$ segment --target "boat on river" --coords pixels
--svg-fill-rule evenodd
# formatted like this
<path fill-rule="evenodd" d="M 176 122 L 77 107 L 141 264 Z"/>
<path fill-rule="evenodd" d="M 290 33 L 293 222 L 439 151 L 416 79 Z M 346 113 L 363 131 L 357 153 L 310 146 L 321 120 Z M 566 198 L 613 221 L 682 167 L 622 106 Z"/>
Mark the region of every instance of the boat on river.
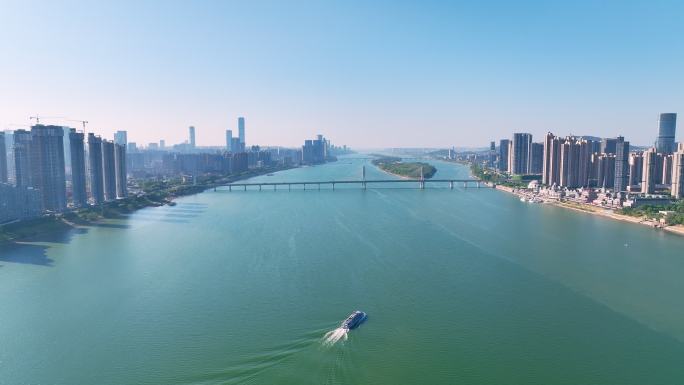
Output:
<path fill-rule="evenodd" d="M 356 310 L 349 317 L 342 322 L 341 328 L 351 330 L 356 328 L 367 319 L 367 315 L 365 312 Z"/>

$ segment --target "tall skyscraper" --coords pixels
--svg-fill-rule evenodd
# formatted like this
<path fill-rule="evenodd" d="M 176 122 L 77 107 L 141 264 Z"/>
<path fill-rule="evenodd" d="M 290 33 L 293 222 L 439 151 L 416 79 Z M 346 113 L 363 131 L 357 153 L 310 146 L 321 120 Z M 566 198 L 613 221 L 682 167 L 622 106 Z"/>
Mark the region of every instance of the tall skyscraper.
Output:
<path fill-rule="evenodd" d="M 616 142 L 615 178 L 614 185 L 614 190 L 617 192 L 622 192 L 626 191 L 629 184 L 629 159 L 630 143 L 621 136 L 618 136 Z"/>
<path fill-rule="evenodd" d="M 541 143 L 531 143 L 530 167 L 529 172 L 531 174 L 542 174 L 543 170 L 544 150 L 544 145 Z"/>
<path fill-rule="evenodd" d="M 631 153 L 629 159 L 629 181 L 628 185 L 633 188 L 640 184 L 642 180 L 643 164 L 643 155 L 639 153 Z"/>
<path fill-rule="evenodd" d="M 550 131 L 544 136 L 543 149 L 543 154 L 542 177 L 542 183 L 545 185 L 551 185 L 552 164 L 551 160 L 553 156 L 552 148 L 555 137 Z"/>
<path fill-rule="evenodd" d="M 544 155 L 543 178 L 542 183 L 549 186 L 556 185 L 560 185 L 561 181 L 561 149 L 566 140 L 562 138 L 556 137 L 551 133 L 546 134 L 544 144 Z"/>
<path fill-rule="evenodd" d="M 579 175 L 578 186 L 585 187 L 589 186 L 589 182 L 591 174 L 591 156 L 593 152 L 594 145 L 594 141 L 587 139 L 580 139 L 578 143 L 580 147 L 579 158 Z"/>
<path fill-rule="evenodd" d="M 117 144 L 125 146 L 127 145 L 127 131 L 120 130 L 114 133 L 114 143 Z"/>
<path fill-rule="evenodd" d="M 597 156 L 597 187 L 605 189 L 610 189 L 614 187 L 615 173 L 615 155 L 602 153 Z"/>
<path fill-rule="evenodd" d="M 239 117 L 238 120 L 238 127 L 239 141 L 241 144 L 244 149 L 245 147 L 245 142 L 246 144 L 245 137 L 245 118 L 243 117 Z"/>
<path fill-rule="evenodd" d="M 110 201 L 115 200 L 117 196 L 116 191 L 116 174 L 115 157 L 114 144 L 112 141 L 102 140 L 102 163 L 103 171 L 104 193 L 104 197 L 106 201 Z"/>
<path fill-rule="evenodd" d="M 4 133 L 5 137 L 5 141 L 7 160 L 7 164 L 6 162 L 7 169 L 8 183 L 15 184 L 14 154 L 14 132 L 10 130 L 5 130 Z"/>
<path fill-rule="evenodd" d="M 86 167 L 84 141 L 84 133 L 71 129 L 69 135 L 71 165 L 72 197 L 73 205 L 76 207 L 83 207 L 87 205 L 86 178 Z"/>
<path fill-rule="evenodd" d="M 31 178 L 31 167 L 30 165 L 31 161 L 30 157 L 31 135 L 29 131 L 21 129 L 14 131 L 14 143 L 13 147 L 15 170 L 15 185 L 21 188 L 32 187 Z"/>
<path fill-rule="evenodd" d="M 507 172 L 508 170 L 509 146 L 510 140 L 506 139 L 501 139 L 499 145 L 498 166 L 498 170 L 502 172 Z"/>
<path fill-rule="evenodd" d="M 232 146 L 232 130 L 226 130 L 226 150 L 230 152 L 234 152 Z"/>
<path fill-rule="evenodd" d="M 608 154 L 614 154 L 616 153 L 616 149 L 617 139 L 613 138 L 603 138 L 601 142 L 600 151 L 601 153 Z"/>
<path fill-rule="evenodd" d="M 675 198 L 679 199 L 684 198 L 684 143 L 680 143 L 678 151 L 674 153 L 673 158 L 672 180 L 671 195 Z"/>
<path fill-rule="evenodd" d="M 244 152 L 244 145 L 239 142 L 239 138 L 237 137 L 233 137 L 231 140 L 231 148 L 233 153 L 239 153 Z"/>
<path fill-rule="evenodd" d="M 659 177 L 656 172 L 657 153 L 655 148 L 651 148 L 643 153 L 643 166 L 642 177 L 641 192 L 647 194 L 651 194 L 655 192 L 655 188 L 657 180 Z"/>
<path fill-rule="evenodd" d="M 660 179 L 660 183 L 663 184 L 668 185 L 672 183 L 672 179 L 673 161 L 674 159 L 672 153 L 667 155 L 662 155 L 662 175 Z"/>
<path fill-rule="evenodd" d="M 88 155 L 89 159 L 90 191 L 91 197 L 93 204 L 98 205 L 104 203 L 104 191 L 103 170 L 102 159 L 103 161 L 102 140 L 99 136 L 96 136 L 92 133 L 88 133 Z"/>
<path fill-rule="evenodd" d="M 116 179 L 116 196 L 119 198 L 127 198 L 127 179 L 126 156 L 126 146 L 122 144 L 114 144 L 115 177 Z"/>
<path fill-rule="evenodd" d="M 65 174 L 68 180 L 71 174 L 71 167 L 70 144 L 70 140 L 69 135 L 71 128 L 66 126 L 62 126 L 63 134 L 63 145 L 64 149 L 65 167 Z"/>
<path fill-rule="evenodd" d="M 560 186 L 571 188 L 575 188 L 580 186 L 579 181 L 579 173 L 580 169 L 579 165 L 580 157 L 580 143 L 573 137 L 567 137 L 564 142 L 560 147 Z"/>
<path fill-rule="evenodd" d="M 529 173 L 531 154 L 532 135 L 528 133 L 513 133 L 512 148 L 511 146 L 512 151 L 509 155 L 511 158 L 511 168 L 510 173 L 520 175 Z"/>
<path fill-rule="evenodd" d="M 50 211 L 61 211 L 65 209 L 67 204 L 66 199 L 66 185 L 64 151 L 63 140 L 63 128 L 60 126 L 49 126 L 38 124 L 31 128 L 30 162 L 31 166 L 31 182 L 34 187 L 41 191 L 42 196 L 43 208 Z"/>
<path fill-rule="evenodd" d="M 7 183 L 8 179 L 7 158 L 5 139 L 5 133 L 0 131 L 0 183 Z"/>
<path fill-rule="evenodd" d="M 195 134 L 195 128 L 194 126 L 190 126 L 189 129 L 189 144 L 191 149 L 193 149 L 196 147 Z"/>
<path fill-rule="evenodd" d="M 675 149 L 675 134 L 677 113 L 661 113 L 659 117 L 658 124 L 659 131 L 656 143 L 656 152 L 663 154 L 671 154 Z"/>

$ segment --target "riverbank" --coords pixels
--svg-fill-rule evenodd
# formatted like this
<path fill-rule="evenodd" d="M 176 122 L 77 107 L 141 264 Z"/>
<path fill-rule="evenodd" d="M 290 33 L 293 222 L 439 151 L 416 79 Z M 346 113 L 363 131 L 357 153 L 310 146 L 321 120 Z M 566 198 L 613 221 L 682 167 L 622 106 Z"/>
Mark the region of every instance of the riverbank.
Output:
<path fill-rule="evenodd" d="M 668 225 L 643 217 L 635 217 L 617 213 L 613 210 L 592 205 L 575 202 L 565 201 L 544 200 L 543 203 L 587 214 L 599 216 L 610 219 L 649 227 L 655 229 L 661 229 L 677 235 L 684 236 L 684 226 L 680 225 Z M 505 186 L 496 185 L 496 189 L 509 193 L 521 198 L 526 198 L 525 194 L 520 193 L 517 189 Z"/>
<path fill-rule="evenodd" d="M 226 184 L 258 176 L 290 169 L 295 167 L 271 167 L 257 170 L 252 170 L 235 175 L 227 176 L 221 176 L 213 175 L 200 177 L 197 184 L 183 184 L 181 179 L 172 179 L 164 181 L 143 180 L 140 184 L 142 193 L 122 199 L 105 203 L 99 206 L 91 206 L 83 208 L 77 208 L 61 214 L 51 215 L 0 225 L 0 245 L 10 243 L 39 240 L 43 236 L 101 224 L 103 220 L 118 219 L 143 208 L 173 205 L 176 198 L 196 194 Z"/>

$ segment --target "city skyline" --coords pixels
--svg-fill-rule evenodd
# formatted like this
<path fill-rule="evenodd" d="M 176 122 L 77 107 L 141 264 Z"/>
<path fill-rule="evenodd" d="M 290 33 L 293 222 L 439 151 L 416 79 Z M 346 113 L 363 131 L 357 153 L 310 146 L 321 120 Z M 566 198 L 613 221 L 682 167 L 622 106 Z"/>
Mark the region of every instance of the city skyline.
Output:
<path fill-rule="evenodd" d="M 0 19 L 6 35 L 15 38 L 0 45 L 0 52 L 13 59 L 0 64 L 5 93 L 0 98 L 0 129 L 15 129 L 36 114 L 88 120 L 93 128 L 109 139 L 118 130 L 129 131 L 130 141 L 180 143 L 186 138 L 187 126 L 197 127 L 197 146 L 222 145 L 227 129 L 237 132 L 236 116 L 249 119 L 249 143 L 297 147 L 300 138 L 323 132 L 353 147 L 442 147 L 446 145 L 478 147 L 510 132 L 528 132 L 539 138 L 549 131 L 606 137 L 625 136 L 634 145 L 651 145 L 660 112 L 678 112 L 684 103 L 681 68 L 684 56 L 676 47 L 684 27 L 677 17 L 683 5 L 671 1 L 552 4 L 533 2 L 514 4 L 494 1 L 488 4 L 312 3 L 168 3 L 161 9 L 154 3 L 105 4 L 8 2 Z M 36 55 L 49 58 L 60 65 L 48 65 Z M 682 141 L 681 131 L 674 140 Z"/>

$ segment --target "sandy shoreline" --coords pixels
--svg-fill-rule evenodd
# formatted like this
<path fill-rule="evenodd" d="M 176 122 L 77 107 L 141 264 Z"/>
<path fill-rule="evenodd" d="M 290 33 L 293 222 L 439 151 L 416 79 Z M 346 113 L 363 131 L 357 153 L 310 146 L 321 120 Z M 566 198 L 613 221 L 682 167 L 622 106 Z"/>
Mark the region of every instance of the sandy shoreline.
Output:
<path fill-rule="evenodd" d="M 640 217 L 634 217 L 615 213 L 615 212 L 609 209 L 605 209 L 595 206 L 577 203 L 575 202 L 546 202 L 554 206 L 572 210 L 574 211 L 592 215 L 597 215 L 602 217 L 620 221 L 649 227 L 655 229 L 661 229 L 677 235 L 684 236 L 684 226 L 678 225 L 672 225 L 668 226 Z M 512 188 L 504 186 L 497 185 L 496 189 L 507 192 L 514 195 L 519 196 Z"/>

